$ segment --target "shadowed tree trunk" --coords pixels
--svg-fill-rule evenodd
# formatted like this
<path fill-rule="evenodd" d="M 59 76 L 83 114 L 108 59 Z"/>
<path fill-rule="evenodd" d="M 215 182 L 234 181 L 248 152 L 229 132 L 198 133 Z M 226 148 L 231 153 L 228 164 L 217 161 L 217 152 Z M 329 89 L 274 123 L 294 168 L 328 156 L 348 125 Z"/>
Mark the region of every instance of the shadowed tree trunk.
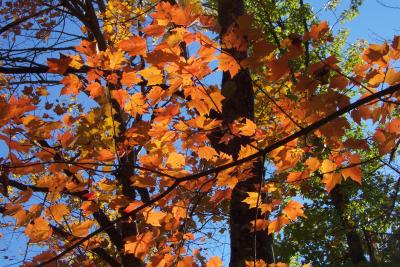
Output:
<path fill-rule="evenodd" d="M 272 236 L 267 234 L 265 231 L 256 233 L 256 238 L 255 240 L 250 222 L 255 220 L 255 209 L 250 210 L 247 204 L 241 201 L 248 196 L 246 192 L 253 191 L 257 191 L 257 187 L 263 177 L 263 163 L 261 160 L 255 164 L 252 171 L 254 176 L 244 181 L 238 183 L 233 190 L 230 206 L 230 231 L 231 251 L 230 266 L 235 267 L 245 266 L 245 260 L 254 260 L 256 254 L 256 259 L 261 259 L 269 263 L 273 261 L 272 248 Z M 222 109 L 222 120 L 225 125 L 239 118 L 248 118 L 254 121 L 254 95 L 251 77 L 248 70 L 240 70 L 238 74 L 232 78 L 228 72 L 223 73 L 222 84 L 222 92 L 225 98 Z M 218 0 L 218 20 L 221 27 L 220 35 L 221 39 L 230 27 L 235 25 L 236 18 L 244 14 L 244 4 L 243 0 Z M 241 146 L 249 143 L 249 138 L 235 138 L 227 144 L 220 144 L 219 141 L 224 133 L 216 133 L 210 138 L 215 148 L 231 155 L 236 159 Z M 239 61 L 247 57 L 247 52 L 239 51 L 232 49 L 224 49 L 224 51 L 232 55 Z"/>
<path fill-rule="evenodd" d="M 366 261 L 364 255 L 360 237 L 353 225 L 346 217 L 344 213 L 348 200 L 344 194 L 342 185 L 338 185 L 331 191 L 331 197 L 332 201 L 340 219 L 346 234 L 349 256 L 353 264 L 358 264 Z"/>

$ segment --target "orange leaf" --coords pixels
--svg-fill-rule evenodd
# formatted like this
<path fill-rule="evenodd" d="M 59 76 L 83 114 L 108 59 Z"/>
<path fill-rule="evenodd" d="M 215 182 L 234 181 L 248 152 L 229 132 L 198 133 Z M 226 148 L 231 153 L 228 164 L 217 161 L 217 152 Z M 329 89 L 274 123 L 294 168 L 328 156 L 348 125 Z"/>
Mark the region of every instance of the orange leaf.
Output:
<path fill-rule="evenodd" d="M 68 68 L 70 63 L 72 62 L 72 59 L 69 57 L 61 54 L 60 59 L 49 58 L 47 59 L 47 63 L 49 67 L 49 72 L 54 73 L 60 74 L 64 74 Z"/>
<path fill-rule="evenodd" d="M 105 149 L 101 149 L 96 153 L 98 154 L 97 159 L 99 159 L 101 161 L 109 161 L 114 160 L 115 156 L 115 155 L 112 151 Z"/>
<path fill-rule="evenodd" d="M 142 93 L 136 93 L 130 97 L 130 101 L 126 104 L 125 109 L 128 112 L 134 117 L 138 114 L 140 115 L 147 111 L 147 104 L 145 100 L 145 98 Z"/>
<path fill-rule="evenodd" d="M 282 216 L 280 216 L 275 220 L 271 222 L 270 223 L 268 226 L 268 234 L 273 234 L 271 233 L 279 232 L 285 225 L 290 223 L 289 219 L 284 215 Z"/>
<path fill-rule="evenodd" d="M 336 185 L 341 183 L 341 175 L 337 173 L 327 173 L 329 174 L 324 174 L 323 177 L 322 182 L 325 183 L 326 187 L 326 189 L 328 192 L 329 193 Z"/>
<path fill-rule="evenodd" d="M 238 63 L 235 58 L 234 58 L 230 55 L 225 53 L 221 53 L 216 57 L 219 59 L 219 63 L 218 70 L 226 71 L 230 73 L 231 78 L 232 78 L 240 71 L 241 67 Z"/>
<path fill-rule="evenodd" d="M 387 43 L 385 41 L 385 43 L 381 45 L 377 44 L 371 44 L 368 49 L 365 50 L 362 56 L 363 59 L 367 62 L 371 64 L 376 64 L 382 67 L 385 67 L 388 63 L 386 58 L 385 57 L 389 51 L 389 47 Z"/>
<path fill-rule="evenodd" d="M 294 201 L 289 201 L 289 202 L 283 210 L 283 213 L 286 214 L 289 219 L 293 220 L 293 221 L 297 219 L 298 215 L 299 216 L 305 217 L 303 210 L 302 211 L 303 206 L 301 203 Z"/>
<path fill-rule="evenodd" d="M 90 228 L 93 226 L 94 222 L 95 221 L 89 220 L 82 223 L 76 224 L 71 227 L 72 234 L 77 237 L 84 237 L 87 235 L 88 235 Z"/>
<path fill-rule="evenodd" d="M 317 158 L 311 157 L 313 158 L 309 158 L 305 161 L 305 165 L 307 165 L 307 166 L 310 171 L 310 172 L 314 172 L 319 169 L 319 168 L 321 164 L 318 158 Z"/>
<path fill-rule="evenodd" d="M 175 152 L 171 152 L 167 160 L 166 164 L 170 166 L 171 168 L 176 169 L 182 168 L 185 164 L 185 156 L 181 154 Z"/>
<path fill-rule="evenodd" d="M 66 205 L 59 203 L 61 204 L 56 204 L 51 206 L 46 209 L 45 214 L 46 216 L 54 219 L 55 221 L 60 222 L 62 222 L 61 221 L 65 215 L 69 214 L 70 210 L 69 209 Z"/>
<path fill-rule="evenodd" d="M 98 82 L 94 82 L 94 83 L 89 84 L 86 89 L 87 90 L 91 93 L 90 94 L 91 98 L 94 98 L 105 95 L 104 94 L 104 89 Z"/>
<path fill-rule="evenodd" d="M 250 209 L 253 208 L 257 208 L 255 207 L 260 206 L 261 202 L 261 197 L 258 192 L 247 192 L 248 195 L 249 196 L 242 201 L 243 202 L 248 204 Z M 257 203 L 257 199 L 258 201 L 258 206 Z"/>
<path fill-rule="evenodd" d="M 133 85 L 137 84 L 141 82 L 141 79 L 137 76 L 135 72 L 123 72 L 121 82 L 124 85 L 130 87 Z"/>
<path fill-rule="evenodd" d="M 121 41 L 118 45 L 119 48 L 123 51 L 127 52 L 131 56 L 142 55 L 146 54 L 146 50 L 147 48 L 145 39 L 139 36 L 134 36 L 132 37 L 131 37 L 127 40 Z"/>
<path fill-rule="evenodd" d="M 207 262 L 206 267 L 221 267 L 223 264 L 221 260 L 218 256 L 215 256 L 213 257 Z"/>
<path fill-rule="evenodd" d="M 165 218 L 167 214 L 163 212 L 151 211 L 150 211 L 145 215 L 146 223 L 151 225 L 154 226 L 161 226 L 160 222 Z"/>
<path fill-rule="evenodd" d="M 82 84 L 80 80 L 77 76 L 73 74 L 69 74 L 68 76 L 64 77 L 61 81 L 62 84 L 64 84 L 64 86 L 60 93 L 60 95 L 70 94 L 77 95 L 78 95 L 79 91 L 79 90 L 82 86 Z"/>
<path fill-rule="evenodd" d="M 323 21 L 318 24 L 316 24 L 312 25 L 310 31 L 309 35 L 311 39 L 316 40 L 314 41 L 321 39 L 329 30 L 329 26 L 327 22 L 328 21 Z"/>
<path fill-rule="evenodd" d="M 400 72 L 396 72 L 393 68 L 390 68 L 386 73 L 385 78 L 385 82 L 390 85 L 392 85 L 397 84 L 400 80 Z"/>
<path fill-rule="evenodd" d="M 163 76 L 161 70 L 155 67 L 149 67 L 147 68 L 142 70 L 138 72 L 143 78 L 147 80 L 147 85 L 149 86 L 153 85 L 162 84 L 163 80 Z"/>
<path fill-rule="evenodd" d="M 25 230 L 25 234 L 30 238 L 29 242 L 34 243 L 35 243 L 46 240 L 52 235 L 52 230 L 48 223 L 44 218 L 40 217 L 33 219 L 33 223 L 28 224 L 28 225 Z"/>
<path fill-rule="evenodd" d="M 128 93 L 127 91 L 123 89 L 118 89 L 120 90 L 113 90 L 112 93 L 113 98 L 117 101 L 121 108 L 123 108 L 125 105 L 126 101 L 128 97 Z"/>

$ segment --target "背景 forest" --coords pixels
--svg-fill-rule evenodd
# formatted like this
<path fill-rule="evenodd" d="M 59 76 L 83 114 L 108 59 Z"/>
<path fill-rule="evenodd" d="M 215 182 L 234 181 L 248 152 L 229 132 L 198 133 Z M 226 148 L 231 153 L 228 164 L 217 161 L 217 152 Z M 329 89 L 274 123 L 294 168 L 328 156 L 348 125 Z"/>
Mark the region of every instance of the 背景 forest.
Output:
<path fill-rule="evenodd" d="M 397 70 L 400 53 L 400 36 L 373 45 L 362 41 L 346 45 L 346 31 L 333 31 L 304 0 L 30 0 L 2 0 L 0 10 L 0 113 L 1 165 L 0 182 L 1 242 L 19 236 L 24 253 L 18 256 L 9 254 L 14 248 L 0 254 L 2 266 L 210 266 L 396 266 L 400 261 L 400 237 L 399 207 L 400 172 L 398 149 L 400 142 L 400 74 Z M 340 1 L 327 1 L 326 8 L 333 10 L 345 1 L 348 8 L 337 17 L 337 23 L 356 17 L 362 0 Z M 220 247 L 227 247 L 228 258 L 221 253 Z"/>

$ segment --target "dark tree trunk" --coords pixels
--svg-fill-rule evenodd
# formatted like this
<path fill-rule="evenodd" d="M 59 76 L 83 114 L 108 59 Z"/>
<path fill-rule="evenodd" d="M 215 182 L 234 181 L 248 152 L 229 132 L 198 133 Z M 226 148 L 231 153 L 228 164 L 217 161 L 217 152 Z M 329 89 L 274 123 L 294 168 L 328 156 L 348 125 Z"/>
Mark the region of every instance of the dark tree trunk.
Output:
<path fill-rule="evenodd" d="M 337 185 L 330 194 L 335 208 L 341 221 L 343 227 L 346 233 L 346 237 L 348 246 L 348 253 L 351 260 L 353 264 L 358 264 L 366 261 L 363 250 L 362 246 L 361 239 L 354 226 L 345 216 L 345 210 L 348 200 L 345 195 L 343 191 L 343 187 L 341 185 Z"/>
<path fill-rule="evenodd" d="M 261 160 L 255 164 L 252 171 L 254 176 L 244 181 L 238 183 L 233 190 L 230 205 L 230 233 L 231 251 L 230 266 L 235 267 L 240 267 L 245 266 L 245 261 L 250 260 L 261 259 L 268 263 L 273 262 L 272 245 L 272 236 L 267 234 L 265 231 L 256 233 L 256 240 L 250 224 L 251 221 L 255 220 L 256 212 L 254 209 L 250 210 L 247 204 L 242 202 L 247 196 L 246 192 L 257 191 L 257 187 L 263 177 L 263 163 Z M 254 120 L 254 95 L 251 77 L 248 70 L 241 70 L 235 77 L 231 78 L 229 73 L 224 73 L 222 81 L 222 93 L 225 98 L 222 109 L 222 118 L 224 125 L 237 119 L 242 117 Z M 243 0 L 218 0 L 218 18 L 221 29 L 220 37 L 222 38 L 227 31 L 235 22 L 237 17 L 244 14 L 244 4 Z M 235 138 L 227 144 L 220 144 L 219 140 L 223 135 L 223 133 L 215 133 L 210 139 L 216 149 L 229 154 L 236 158 L 241 146 L 249 143 L 249 138 Z M 223 50 L 232 55 L 239 61 L 247 56 L 246 52 L 238 51 L 231 49 Z"/>

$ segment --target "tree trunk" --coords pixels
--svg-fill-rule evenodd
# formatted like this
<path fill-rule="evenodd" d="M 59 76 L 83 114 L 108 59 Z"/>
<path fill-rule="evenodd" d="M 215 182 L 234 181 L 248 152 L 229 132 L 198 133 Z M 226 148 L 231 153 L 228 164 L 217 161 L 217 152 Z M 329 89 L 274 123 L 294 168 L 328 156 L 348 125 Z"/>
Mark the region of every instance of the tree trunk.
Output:
<path fill-rule="evenodd" d="M 341 185 L 337 185 L 332 191 L 330 195 L 336 210 L 342 223 L 342 225 L 346 233 L 346 237 L 349 251 L 349 256 L 353 264 L 358 264 L 366 261 L 361 243 L 361 239 L 354 226 L 346 217 L 344 213 L 348 201 L 345 196 L 343 191 L 343 187 Z"/>
<path fill-rule="evenodd" d="M 250 210 L 247 204 L 243 203 L 242 200 L 247 197 L 246 192 L 253 191 L 257 191 L 257 187 L 263 177 L 263 163 L 261 160 L 254 164 L 253 171 L 254 176 L 244 181 L 238 183 L 233 190 L 230 205 L 230 235 L 231 251 L 230 266 L 235 267 L 240 267 L 245 266 L 245 261 L 261 259 L 268 263 L 273 262 L 272 245 L 272 236 L 267 234 L 265 231 L 257 232 L 255 239 L 250 223 L 256 216 L 254 209 Z M 222 109 L 222 119 L 224 124 L 230 123 L 236 119 L 243 117 L 254 120 L 254 95 L 251 77 L 248 70 L 241 70 L 237 75 L 232 78 L 228 72 L 223 73 L 222 86 L 222 93 L 225 98 Z M 221 29 L 220 37 L 222 38 L 227 31 L 235 22 L 237 17 L 244 14 L 244 5 L 243 0 L 218 0 L 218 18 Z M 227 144 L 220 144 L 219 141 L 224 133 L 215 133 L 210 139 L 214 147 L 218 150 L 230 154 L 236 159 L 241 146 L 249 143 L 249 138 L 235 138 Z M 247 53 L 233 49 L 223 49 L 223 50 L 233 56 L 239 61 L 247 57 Z"/>

